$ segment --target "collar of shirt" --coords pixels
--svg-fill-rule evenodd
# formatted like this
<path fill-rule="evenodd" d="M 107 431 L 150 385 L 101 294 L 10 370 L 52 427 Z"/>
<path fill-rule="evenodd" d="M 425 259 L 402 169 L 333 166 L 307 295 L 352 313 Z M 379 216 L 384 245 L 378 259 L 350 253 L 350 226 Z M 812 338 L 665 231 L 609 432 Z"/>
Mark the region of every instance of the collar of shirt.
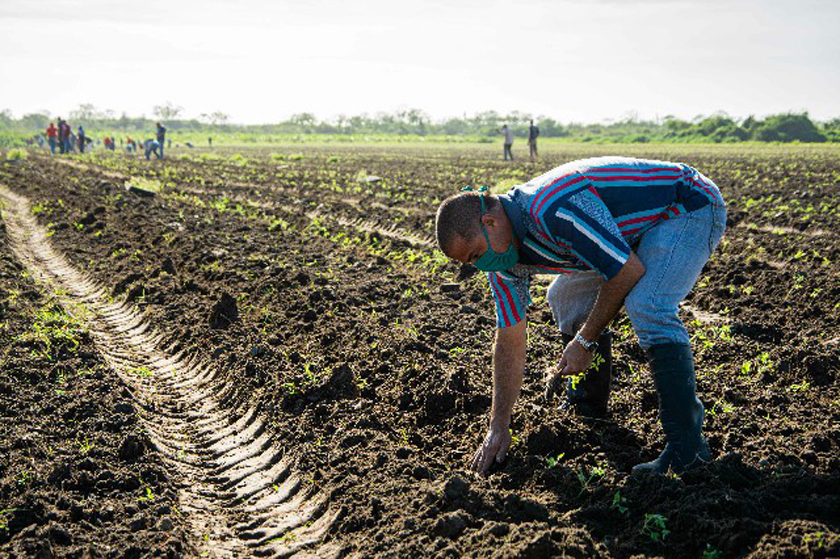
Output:
<path fill-rule="evenodd" d="M 527 232 L 521 207 L 518 205 L 509 194 L 500 195 L 499 198 L 506 215 L 512 224 L 517 239 L 520 243 L 524 243 Z"/>

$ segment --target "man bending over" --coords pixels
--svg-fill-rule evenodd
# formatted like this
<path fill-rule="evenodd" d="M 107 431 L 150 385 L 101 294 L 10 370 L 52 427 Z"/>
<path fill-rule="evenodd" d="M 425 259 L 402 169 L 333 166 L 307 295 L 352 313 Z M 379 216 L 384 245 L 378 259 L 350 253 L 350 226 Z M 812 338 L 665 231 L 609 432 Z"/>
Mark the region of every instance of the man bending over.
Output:
<path fill-rule="evenodd" d="M 712 457 L 702 431 L 703 407 L 696 395 L 694 363 L 687 330 L 678 316 L 678 306 L 694 285 L 702 269 L 722 237 L 727 219 L 724 201 L 716 184 L 686 164 L 619 157 L 600 157 L 567 163 L 499 196 L 469 190 L 442 201 L 436 216 L 437 243 L 447 256 L 486 272 L 496 304 L 497 329 L 494 344 L 492 405 L 488 430 L 470 465 L 475 471 L 486 472 L 494 461 L 502 462 L 511 442 L 510 421 L 524 376 L 526 349 L 526 309 L 530 303 L 529 278 L 536 274 L 556 274 L 546 296 L 565 345 L 558 364 L 548 375 L 546 395 L 552 397 L 567 377 L 565 406 L 582 415 L 599 416 L 606 413 L 611 381 L 611 335 L 607 327 L 623 304 L 651 367 L 659 399 L 661 420 L 666 437 L 666 448 L 656 460 L 634 466 L 633 472 L 678 473 Z M 583 374 L 583 379 L 573 383 L 569 377 Z M 597 367 L 589 368 L 597 354 Z"/>

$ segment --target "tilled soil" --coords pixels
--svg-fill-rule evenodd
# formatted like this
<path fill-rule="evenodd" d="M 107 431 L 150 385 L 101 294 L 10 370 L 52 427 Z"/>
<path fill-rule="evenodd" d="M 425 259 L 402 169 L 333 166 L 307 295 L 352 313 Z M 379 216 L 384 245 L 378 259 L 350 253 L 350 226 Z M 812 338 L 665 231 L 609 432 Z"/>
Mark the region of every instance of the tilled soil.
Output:
<path fill-rule="evenodd" d="M 10 249 L 5 224 L 0 223 L 0 332 L 3 341 L 0 358 L 0 547 L 5 557 L 100 557 L 181 556 L 191 549 L 178 508 L 176 480 L 172 480 L 139 420 L 137 407 L 129 391 L 97 351 L 87 330 L 31 277 Z"/>
<path fill-rule="evenodd" d="M 489 403 L 492 302 L 482 275 L 456 269 L 432 250 L 430 234 L 436 202 L 462 185 L 522 180 L 584 153 L 555 152 L 539 164 L 502 165 L 484 148 L 415 149 L 308 148 L 299 156 L 248 152 L 147 162 L 121 157 L 74 159 L 70 165 L 36 159 L 3 167 L 0 182 L 26 198 L 54 248 L 107 292 L 117 305 L 142 311 L 160 348 L 197 360 L 216 371 L 190 403 L 200 413 L 213 388 L 226 391 L 212 409 L 253 410 L 267 441 L 281 449 L 285 466 L 299 478 L 302 495 L 323 497 L 328 526 L 304 546 L 306 525 L 258 534 L 285 549 L 378 555 L 571 556 L 834 556 L 840 554 L 840 427 L 838 300 L 838 158 L 828 151 L 665 153 L 651 147 L 639 155 L 687 161 L 718 182 L 730 206 L 728 235 L 684 307 L 697 356 L 699 393 L 707 410 L 706 431 L 717 460 L 683 476 L 629 477 L 631 465 L 656 456 L 662 445 L 652 381 L 626 317 L 616 321 L 616 385 L 608 421 L 584 420 L 556 410 L 540 398 L 542 372 L 560 355 L 559 341 L 540 287 L 530 312 L 529 370 L 514 422 L 515 443 L 508 460 L 482 479 L 462 470 L 483 434 Z M 80 351 L 55 359 L 72 375 L 74 388 L 102 407 L 103 422 L 115 421 L 107 400 L 130 384 L 110 371 L 116 389 L 102 396 L 79 359 Z M 9 477 L 22 459 L 3 454 L 3 510 L 59 489 L 46 484 L 41 492 Z M 189 511 L 171 520 L 169 552 L 192 554 L 201 540 Z M 62 522 L 56 505 L 41 505 L 58 516 L 31 529 L 9 521 L 3 536 L 14 546 L 46 541 L 45 532 Z M 13 412 L 26 406 L 14 379 L 2 410 L 19 425 L 58 424 L 59 407 L 26 419 Z M 163 444 L 150 444 L 138 464 L 171 472 L 177 484 L 195 473 L 180 470 Z M 95 507 L 120 498 L 126 507 L 163 506 L 166 490 L 153 487 L 154 501 L 126 489 L 114 496 L 85 495 Z M 250 512 L 239 509 L 220 515 L 235 540 L 246 532 Z M 147 198 L 122 187 L 133 176 L 155 181 L 163 190 Z M 17 345 L 33 321 L 7 314 L 5 325 Z M 18 271 L 2 278 L 5 294 L 21 287 L 20 262 L 8 256 Z M 32 361 L 6 361 L 2 372 L 43 370 Z M 55 379 L 42 374 L 41 406 L 55 396 Z M 117 550 L 131 546 L 113 530 L 101 538 Z M 102 452 L 117 456 L 122 440 L 103 437 Z M 124 529 L 133 521 L 126 509 L 116 509 L 112 521 Z M 109 356 L 88 342 L 90 360 L 108 364 Z M 130 427 L 151 442 L 155 438 L 136 419 Z M 19 447 L 21 426 L 6 439 Z M 224 499 L 221 489 L 212 486 L 208 498 Z M 169 499 L 189 499 L 169 486 Z"/>

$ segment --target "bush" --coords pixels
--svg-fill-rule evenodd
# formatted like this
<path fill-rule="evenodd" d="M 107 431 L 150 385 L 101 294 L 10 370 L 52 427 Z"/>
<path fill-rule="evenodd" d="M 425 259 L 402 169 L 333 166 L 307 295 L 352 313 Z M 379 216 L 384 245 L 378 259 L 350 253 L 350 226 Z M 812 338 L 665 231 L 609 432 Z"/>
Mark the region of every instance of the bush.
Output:
<path fill-rule="evenodd" d="M 787 113 L 789 114 L 774 115 L 769 117 L 756 127 L 753 137 L 760 141 L 790 142 L 794 141 L 809 142 L 825 142 L 826 138 L 810 119 L 806 113 L 801 114 Z"/>
<path fill-rule="evenodd" d="M 9 160 L 13 160 L 17 161 L 25 159 L 28 157 L 28 153 L 25 149 L 21 148 L 14 148 L 9 150 L 6 154 L 6 158 Z"/>

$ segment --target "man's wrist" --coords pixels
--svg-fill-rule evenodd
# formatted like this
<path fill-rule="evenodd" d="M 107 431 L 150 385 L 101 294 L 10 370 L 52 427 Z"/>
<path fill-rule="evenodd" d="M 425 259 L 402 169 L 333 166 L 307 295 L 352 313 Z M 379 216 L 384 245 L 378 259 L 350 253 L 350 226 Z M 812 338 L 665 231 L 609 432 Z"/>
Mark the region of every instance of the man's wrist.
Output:
<path fill-rule="evenodd" d="M 585 337 L 582 332 L 578 332 L 575 336 L 574 340 L 582 346 L 586 350 L 591 353 L 594 353 L 598 348 L 598 344 L 596 340 L 590 340 Z"/>

